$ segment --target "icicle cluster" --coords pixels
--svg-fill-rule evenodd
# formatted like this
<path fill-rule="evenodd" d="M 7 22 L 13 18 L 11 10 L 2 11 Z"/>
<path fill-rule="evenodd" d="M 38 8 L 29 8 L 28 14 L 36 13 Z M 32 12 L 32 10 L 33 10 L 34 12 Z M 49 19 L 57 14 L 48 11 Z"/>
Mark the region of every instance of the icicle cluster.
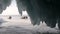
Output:
<path fill-rule="evenodd" d="M 19 11 L 21 13 L 24 8 L 24 10 L 27 10 L 28 13 L 31 19 L 31 22 L 33 25 L 39 25 L 40 24 L 40 21 L 45 21 L 45 23 L 47 24 L 47 26 L 51 27 L 51 28 L 54 28 L 56 26 L 56 23 L 58 22 L 58 26 L 60 28 L 60 25 L 59 25 L 60 24 L 60 12 L 59 11 L 60 11 L 60 1 L 59 0 L 16 0 L 17 1 L 18 9 L 19 9 Z M 58 20 L 58 21 L 57 21 Z"/>
<path fill-rule="evenodd" d="M 60 1 L 58 0 L 16 0 L 18 9 L 20 14 L 22 15 L 22 11 L 25 10 L 26 10 L 30 17 L 31 21 L 32 24 L 35 25 L 40 25 L 40 21 L 45 21 L 45 22 L 47 25 L 48 26 L 52 28 L 54 28 L 55 27 L 57 22 L 58 22 L 58 26 L 60 29 Z M 2 10 L 6 9 L 6 7 L 10 5 L 11 1 L 12 0 L 0 0 L 0 12 L 1 14 Z"/>

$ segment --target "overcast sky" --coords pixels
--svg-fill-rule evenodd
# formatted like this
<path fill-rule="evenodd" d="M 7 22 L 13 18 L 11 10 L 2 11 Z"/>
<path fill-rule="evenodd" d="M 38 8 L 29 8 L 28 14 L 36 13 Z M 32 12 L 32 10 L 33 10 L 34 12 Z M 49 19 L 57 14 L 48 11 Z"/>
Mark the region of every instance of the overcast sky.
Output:
<path fill-rule="evenodd" d="M 12 0 L 12 2 L 10 6 L 6 8 L 7 9 L 3 11 L 2 15 L 19 15 L 18 9 L 16 3 L 16 1 L 14 0 Z"/>

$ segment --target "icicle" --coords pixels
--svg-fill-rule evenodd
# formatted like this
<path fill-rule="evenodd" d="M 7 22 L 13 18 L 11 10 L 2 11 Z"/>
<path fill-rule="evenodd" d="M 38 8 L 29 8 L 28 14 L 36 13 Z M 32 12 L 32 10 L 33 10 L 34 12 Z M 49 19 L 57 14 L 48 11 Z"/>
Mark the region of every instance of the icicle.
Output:
<path fill-rule="evenodd" d="M 0 0 L 0 15 L 3 11 L 4 10 L 5 10 L 7 6 L 9 6 L 11 4 L 11 0 Z"/>

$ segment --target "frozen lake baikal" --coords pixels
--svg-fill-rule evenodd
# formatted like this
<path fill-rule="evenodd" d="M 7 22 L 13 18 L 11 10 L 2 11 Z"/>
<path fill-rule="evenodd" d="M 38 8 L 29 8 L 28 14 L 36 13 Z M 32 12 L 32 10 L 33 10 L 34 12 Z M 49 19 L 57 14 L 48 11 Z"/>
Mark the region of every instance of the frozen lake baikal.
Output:
<path fill-rule="evenodd" d="M 46 24 L 41 22 L 39 26 L 37 25 L 33 26 L 31 23 L 31 22 L 29 18 L 27 19 L 21 19 L 21 17 L 19 16 L 12 16 L 12 19 L 7 19 L 10 17 L 6 16 L 5 17 L 3 16 L 0 17 L 0 22 L 2 22 L 0 26 L 0 34 L 38 34 L 47 32 L 54 33 L 58 33 L 59 30 L 55 28 L 58 28 L 57 26 L 54 28 L 49 28 L 51 27 L 46 26 Z"/>

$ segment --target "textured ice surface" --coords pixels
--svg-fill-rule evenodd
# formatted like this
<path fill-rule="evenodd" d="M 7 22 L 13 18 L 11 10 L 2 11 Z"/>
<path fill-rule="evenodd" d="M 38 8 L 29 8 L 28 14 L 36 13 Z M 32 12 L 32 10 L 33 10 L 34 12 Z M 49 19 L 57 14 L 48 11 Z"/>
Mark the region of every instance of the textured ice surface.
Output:
<path fill-rule="evenodd" d="M 42 34 L 43 32 L 58 33 L 59 30 L 55 29 L 58 28 L 57 26 L 55 28 L 50 28 L 50 27 L 46 26 L 46 24 L 41 22 L 39 26 L 37 25 L 34 26 L 31 24 L 30 19 L 21 19 L 19 17 L 15 17 L 11 19 L 8 19 L 8 17 L 5 18 L 3 18 L 5 21 L 8 21 L 8 22 L 4 23 L 0 26 L 0 34 L 39 34 L 40 31 Z M 19 18 L 18 20 L 17 18 Z M 16 19 L 15 18 L 16 18 Z"/>

